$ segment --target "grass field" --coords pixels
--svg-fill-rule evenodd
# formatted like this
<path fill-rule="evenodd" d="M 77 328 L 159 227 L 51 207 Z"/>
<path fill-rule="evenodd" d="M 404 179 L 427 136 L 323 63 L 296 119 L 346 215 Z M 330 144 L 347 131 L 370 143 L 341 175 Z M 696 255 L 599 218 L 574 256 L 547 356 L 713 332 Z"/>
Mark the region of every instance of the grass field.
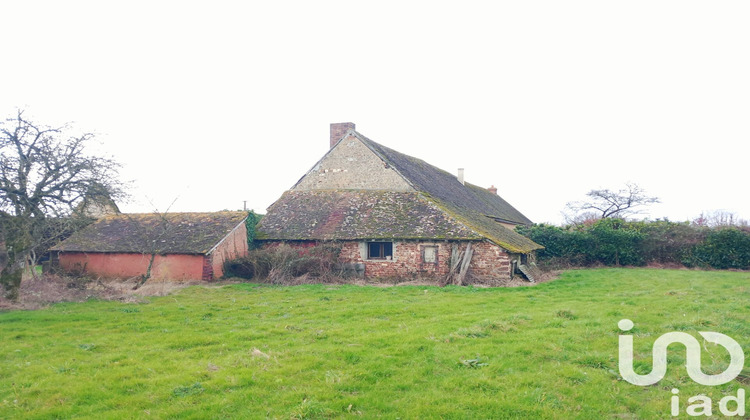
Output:
<path fill-rule="evenodd" d="M 750 349 L 750 273 L 633 269 L 601 269 L 565 272 L 559 280 L 532 287 L 488 289 L 448 287 L 268 286 L 241 284 L 215 288 L 194 287 L 138 305 L 98 301 L 58 305 L 38 311 L 0 313 L 0 418 L 342 418 L 669 418 L 671 388 L 679 388 L 683 414 L 689 397 L 703 392 L 715 401 L 714 412 L 720 398 L 750 386 L 737 380 L 721 386 L 707 387 L 692 383 L 684 368 L 685 348 L 671 346 L 668 376 L 655 386 L 638 387 L 621 380 L 617 368 L 618 320 L 633 319 L 637 367 L 642 374 L 650 370 L 651 347 L 657 336 L 670 331 L 717 331 L 733 337 L 745 349 Z M 709 373 L 721 372 L 730 360 L 721 347 L 704 344 L 703 369 Z"/>

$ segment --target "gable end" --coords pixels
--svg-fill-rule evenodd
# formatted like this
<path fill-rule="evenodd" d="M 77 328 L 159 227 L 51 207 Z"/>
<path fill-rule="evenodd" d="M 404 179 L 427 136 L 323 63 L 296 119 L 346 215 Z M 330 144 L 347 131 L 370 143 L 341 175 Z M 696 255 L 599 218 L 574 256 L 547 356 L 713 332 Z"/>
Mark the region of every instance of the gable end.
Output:
<path fill-rule="evenodd" d="M 368 190 L 409 192 L 414 191 L 413 187 L 390 165 L 375 153 L 356 136 L 351 130 L 304 176 L 297 183 L 292 189 L 296 191 L 325 190 Z"/>

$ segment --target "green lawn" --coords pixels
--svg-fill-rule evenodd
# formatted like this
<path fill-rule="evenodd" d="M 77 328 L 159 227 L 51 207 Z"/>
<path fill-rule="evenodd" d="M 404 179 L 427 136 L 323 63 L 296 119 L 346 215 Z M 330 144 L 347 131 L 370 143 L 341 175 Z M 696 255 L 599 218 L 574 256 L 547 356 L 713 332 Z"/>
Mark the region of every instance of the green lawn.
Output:
<path fill-rule="evenodd" d="M 559 280 L 533 287 L 509 288 L 308 286 L 280 287 L 243 284 L 214 288 L 191 287 L 171 296 L 150 299 L 146 305 L 96 301 L 57 305 L 40 311 L 0 313 L 0 418 L 345 418 L 667 418 L 672 388 L 679 388 L 683 414 L 689 397 L 703 392 L 714 399 L 715 414 L 721 397 L 750 386 L 737 381 L 713 388 L 692 383 L 684 368 L 684 347 L 671 346 L 669 375 L 657 385 L 639 388 L 620 379 L 617 366 L 618 320 L 629 317 L 634 323 L 637 370 L 649 372 L 651 345 L 658 336 L 669 331 L 717 331 L 733 337 L 745 350 L 750 349 L 750 273 L 627 269 L 566 271 Z M 704 344 L 703 367 L 709 373 L 721 372 L 729 360 L 723 348 Z"/>

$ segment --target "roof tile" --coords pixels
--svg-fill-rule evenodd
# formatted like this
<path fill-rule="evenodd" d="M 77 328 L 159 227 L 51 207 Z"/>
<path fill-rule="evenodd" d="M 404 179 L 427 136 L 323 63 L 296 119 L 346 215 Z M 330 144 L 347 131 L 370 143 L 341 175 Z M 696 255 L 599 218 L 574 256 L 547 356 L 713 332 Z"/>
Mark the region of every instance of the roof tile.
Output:
<path fill-rule="evenodd" d="M 69 238 L 52 248 L 53 251 L 86 252 L 181 254 L 206 254 L 247 217 L 247 212 L 213 212 L 209 213 L 124 214 L 109 216 L 101 219 L 74 234 Z"/>

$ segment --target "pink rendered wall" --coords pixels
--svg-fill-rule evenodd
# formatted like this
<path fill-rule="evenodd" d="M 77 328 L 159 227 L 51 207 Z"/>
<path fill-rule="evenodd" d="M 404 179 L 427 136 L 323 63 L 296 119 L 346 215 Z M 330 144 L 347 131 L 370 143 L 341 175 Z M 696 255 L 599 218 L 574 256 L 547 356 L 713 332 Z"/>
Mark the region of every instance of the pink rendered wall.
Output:
<path fill-rule="evenodd" d="M 205 271 L 203 278 L 208 280 L 221 278 L 223 275 L 223 265 L 225 261 L 237 258 L 237 257 L 246 256 L 248 252 L 247 231 L 244 222 L 233 230 L 216 248 L 210 255 L 210 260 L 212 275 L 207 277 Z"/>
<path fill-rule="evenodd" d="M 149 254 L 121 253 L 83 253 L 61 252 L 59 256 L 60 267 L 66 271 L 76 272 L 83 270 L 86 274 L 108 278 L 126 278 L 145 275 L 150 258 Z M 205 256 L 201 255 L 179 254 L 171 254 L 165 256 L 157 255 L 152 266 L 151 278 L 162 280 L 202 280 L 203 265 Z"/>

